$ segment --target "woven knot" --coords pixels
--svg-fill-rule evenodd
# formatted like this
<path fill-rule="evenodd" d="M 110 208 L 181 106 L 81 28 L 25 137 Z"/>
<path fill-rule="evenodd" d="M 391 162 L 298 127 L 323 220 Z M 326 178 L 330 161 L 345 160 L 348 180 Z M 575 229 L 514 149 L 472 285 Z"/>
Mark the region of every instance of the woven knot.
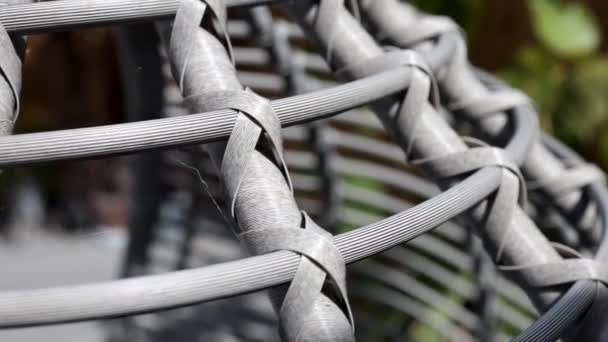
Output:
<path fill-rule="evenodd" d="M 402 50 L 393 48 L 389 48 L 388 52 L 367 60 L 361 63 L 347 66 L 337 72 L 338 78 L 353 79 L 358 79 L 400 67 L 406 67 L 411 69 L 411 76 L 410 85 L 400 105 L 399 109 L 391 119 L 390 124 L 396 127 L 402 127 L 403 133 L 396 138 L 409 137 L 407 141 L 400 141 L 408 158 L 410 156 L 416 137 L 416 129 L 420 118 L 429 102 L 437 109 L 439 109 L 439 93 L 431 70 L 422 57 L 417 52 L 410 50 Z"/>
<path fill-rule="evenodd" d="M 569 163 L 568 168 L 557 176 L 547 179 L 528 182 L 528 188 L 533 191 L 540 190 L 544 193 L 552 198 L 555 198 L 569 194 L 593 183 L 605 180 L 605 176 L 602 170 L 593 164 L 576 162 L 578 163 Z"/>
<path fill-rule="evenodd" d="M 486 167 L 497 167 L 502 169 L 502 175 L 501 184 L 496 192 L 494 200 L 490 202 L 486 223 L 486 227 L 503 227 L 502 238 L 494 259 L 498 263 L 502 255 L 512 216 L 519 202 L 523 207 L 527 201 L 526 194 L 526 187 L 524 179 L 516 164 L 504 150 L 499 148 L 486 146 L 480 142 L 474 142 L 476 146 L 464 151 L 453 153 L 436 158 L 412 160 L 411 162 L 436 179 L 446 179 L 467 174 Z M 360 78 L 398 67 L 412 67 L 410 85 L 391 124 L 401 127 L 403 131 L 397 138 L 406 140 L 401 142 L 409 159 L 418 133 L 416 129 L 421 117 L 428 108 L 429 102 L 439 110 L 438 93 L 436 83 L 428 66 L 417 52 L 407 50 L 393 50 L 359 64 L 348 66 L 338 72 L 341 77 Z"/>
<path fill-rule="evenodd" d="M 410 67 L 419 70 L 431 78 L 433 77 L 432 71 L 422 56 L 418 53 L 412 50 L 407 50 L 399 49 L 394 47 L 388 46 L 385 53 L 356 64 L 352 64 L 342 68 L 336 72 L 338 78 L 346 80 L 363 78 L 386 71 L 390 71 L 400 67 Z"/>
<path fill-rule="evenodd" d="M 480 97 L 468 98 L 460 102 L 454 102 L 447 105 L 447 109 L 453 112 L 464 112 L 468 113 L 468 116 L 475 120 L 482 120 L 492 115 L 506 111 L 519 106 L 530 105 L 531 103 L 530 99 L 522 92 L 515 90 L 506 88 L 506 89 L 495 90 L 493 92 Z"/>
<path fill-rule="evenodd" d="M 500 261 L 511 222 L 511 218 L 518 204 L 524 206 L 526 202 L 526 183 L 517 166 L 503 149 L 486 146 L 479 146 L 439 157 L 415 160 L 411 163 L 422 169 L 429 175 L 437 179 L 448 179 L 453 177 L 465 175 L 483 168 L 496 167 L 502 169 L 501 182 L 492 201 L 488 202 L 489 207 L 485 227 L 499 227 L 503 229 L 501 241 L 493 260 L 498 264 Z"/>
<path fill-rule="evenodd" d="M 217 35 L 225 37 L 225 10 L 221 1 L 211 2 L 207 5 L 197 0 L 181 0 L 171 38 L 170 56 L 173 66 L 173 72 L 180 83 L 186 106 L 193 112 L 206 112 L 230 108 L 238 112 L 228 141 L 215 144 L 209 147 L 212 158 L 219 166 L 219 171 L 226 193 L 230 214 L 240 229 L 240 237 L 254 255 L 280 250 L 289 250 L 301 256 L 295 276 L 286 292 L 281 288 L 271 289 L 271 299 L 281 300 L 279 312 L 282 337 L 288 341 L 353 341 L 353 320 L 347 300 L 344 260 L 334 245 L 331 235 L 323 230 L 297 209 L 290 179 L 283 154 L 280 122 L 269 101 L 246 89 L 237 80 L 235 68 L 225 50 L 231 49 L 228 41 L 223 48 L 216 39 Z M 210 34 L 200 27 L 206 9 L 210 9 L 220 28 L 215 34 Z"/>
<path fill-rule="evenodd" d="M 394 42 L 400 46 L 412 46 L 425 41 L 432 39 L 449 32 L 457 32 L 464 36 L 464 33 L 458 25 L 450 18 L 442 16 L 436 16 L 426 15 L 419 18 L 409 25 L 401 26 L 394 26 L 394 30 L 399 32 L 389 32 L 383 31 L 379 33 L 383 36 L 399 37 Z"/>
<path fill-rule="evenodd" d="M 265 136 L 270 143 L 291 190 L 292 186 L 283 154 L 280 122 L 275 113 L 269 101 L 248 90 L 240 91 L 217 91 L 186 97 L 185 105 L 193 111 L 211 111 L 223 109 L 232 109 L 239 112 L 225 150 L 220 169 L 221 174 L 224 180 L 228 198 L 230 211 L 233 218 L 235 217 L 234 209 L 238 192 L 252 154 L 256 150 L 256 146 L 261 137 Z"/>
<path fill-rule="evenodd" d="M 5 135 L 10 135 L 14 126 L 14 121 L 10 119 L 4 119 L 0 120 L 0 136 Z"/>
<path fill-rule="evenodd" d="M 282 250 L 291 251 L 301 256 L 296 272 L 281 306 L 279 314 L 281 334 L 286 341 L 298 341 L 302 331 L 308 322 L 314 322 L 316 318 L 310 316 L 326 281 L 333 286 L 338 299 L 349 320 L 353 325 L 353 319 L 351 310 L 347 300 L 345 264 L 339 251 L 333 243 L 332 235 L 321 228 L 303 211 L 303 228 L 295 227 L 291 229 L 259 229 L 241 233 L 240 237 L 250 251 L 255 254 L 262 254 Z"/>
<path fill-rule="evenodd" d="M 601 282 L 608 286 L 608 268 L 600 261 L 584 257 L 576 251 L 566 246 L 555 244 L 557 250 L 565 259 L 553 262 L 523 265 L 505 265 L 499 266 L 500 270 L 507 273 L 514 273 L 516 278 L 526 282 L 528 286 L 540 288 L 567 284 L 576 282 L 580 280 L 592 280 Z"/>

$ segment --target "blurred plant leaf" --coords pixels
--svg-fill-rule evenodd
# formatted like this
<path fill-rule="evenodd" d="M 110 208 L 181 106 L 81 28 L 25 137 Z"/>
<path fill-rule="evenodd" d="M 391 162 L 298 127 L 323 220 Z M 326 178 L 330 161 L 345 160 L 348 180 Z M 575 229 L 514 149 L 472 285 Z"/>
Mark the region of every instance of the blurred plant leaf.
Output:
<path fill-rule="evenodd" d="M 558 0 L 528 0 L 528 5 L 531 11 L 533 26 L 536 34 L 540 41 L 551 51 L 561 57 L 570 58 L 574 58 L 589 55 L 597 50 L 600 42 L 600 35 L 598 26 L 595 18 L 589 10 L 582 4 L 578 2 L 570 2 L 566 3 Z"/>
<path fill-rule="evenodd" d="M 513 65 L 498 74 L 515 88 L 520 89 L 530 96 L 538 108 L 541 122 L 544 129 L 551 131 L 553 126 L 552 118 L 550 114 L 558 110 L 557 106 L 558 100 L 561 96 L 562 86 L 567 76 L 561 63 L 556 58 L 540 48 L 530 46 L 521 49 L 517 54 Z"/>
<path fill-rule="evenodd" d="M 574 136 L 577 143 L 588 144 L 595 134 L 597 129 L 608 117 L 608 104 L 606 100 L 606 95 L 608 92 L 608 60 L 597 58 L 577 64 L 572 72 L 571 80 L 567 85 L 567 94 L 570 96 L 562 98 L 561 103 L 561 109 L 559 113 L 563 115 L 559 120 L 568 125 L 563 130 Z"/>

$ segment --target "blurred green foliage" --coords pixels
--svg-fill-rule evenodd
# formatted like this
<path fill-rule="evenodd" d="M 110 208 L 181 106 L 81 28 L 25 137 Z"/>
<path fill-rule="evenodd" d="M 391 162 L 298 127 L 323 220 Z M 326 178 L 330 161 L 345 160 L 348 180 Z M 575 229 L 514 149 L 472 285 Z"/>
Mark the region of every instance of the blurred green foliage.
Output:
<path fill-rule="evenodd" d="M 552 0 L 528 0 L 528 5 L 532 15 L 532 22 L 535 33 L 544 46 L 560 57 L 573 57 L 586 56 L 596 51 L 599 46 L 600 38 L 599 30 L 595 19 L 591 13 L 583 4 L 576 2 L 567 2 Z"/>

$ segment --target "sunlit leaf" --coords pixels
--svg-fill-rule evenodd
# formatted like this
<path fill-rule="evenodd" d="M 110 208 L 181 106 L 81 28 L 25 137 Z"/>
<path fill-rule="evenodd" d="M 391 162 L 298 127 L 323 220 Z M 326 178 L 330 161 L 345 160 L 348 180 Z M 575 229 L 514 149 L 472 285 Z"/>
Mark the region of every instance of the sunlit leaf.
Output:
<path fill-rule="evenodd" d="M 565 2 L 557 0 L 528 0 L 528 4 L 532 15 L 532 21 L 535 32 L 540 41 L 550 50 L 554 53 L 562 57 L 579 57 L 588 55 L 597 50 L 601 38 L 595 17 L 591 13 L 584 5 L 578 2 Z"/>

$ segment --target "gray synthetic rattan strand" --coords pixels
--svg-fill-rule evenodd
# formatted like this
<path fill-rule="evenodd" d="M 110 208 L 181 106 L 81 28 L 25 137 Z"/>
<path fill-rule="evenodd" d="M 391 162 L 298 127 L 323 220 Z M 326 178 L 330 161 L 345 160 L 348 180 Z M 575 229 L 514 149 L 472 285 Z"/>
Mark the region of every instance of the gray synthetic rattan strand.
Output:
<path fill-rule="evenodd" d="M 300 256 L 300 261 L 293 279 L 287 289 L 273 289 L 270 293 L 279 317 L 280 333 L 284 341 L 353 341 L 352 318 L 346 292 L 346 278 L 344 262 L 329 234 L 316 225 L 306 214 L 299 211 L 292 193 L 291 181 L 284 161 L 280 123 L 269 102 L 251 91 L 243 89 L 237 78 L 231 46 L 225 27 L 225 9 L 220 1 L 181 0 L 172 30 L 169 45 L 169 54 L 174 76 L 191 111 L 205 111 L 230 108 L 239 112 L 229 139 L 209 146 L 210 153 L 219 169 L 221 178 L 226 190 L 228 211 L 240 229 L 239 236 L 252 254 L 257 255 L 285 249 Z M 224 34 L 227 52 L 216 38 L 200 26 L 206 11 L 210 11 L 219 23 L 220 36 Z M 326 288 L 324 284 L 334 284 Z M 334 288 L 332 296 L 329 291 Z"/>
<path fill-rule="evenodd" d="M 21 134 L 4 138 L 0 136 L 0 166 L 20 165 L 41 162 L 123 154 L 153 149 L 172 147 L 191 144 L 207 143 L 227 138 L 233 127 L 237 114 L 235 110 L 222 110 L 185 116 L 150 120 L 138 122 L 40 133 Z M 409 82 L 409 72 L 403 68 L 339 86 L 270 102 L 283 126 L 289 126 L 337 114 L 343 111 L 363 105 L 382 97 L 401 91 Z M 54 141 L 51 146 L 47 141 Z"/>
<path fill-rule="evenodd" d="M 84 28 L 94 26 L 130 23 L 144 21 L 151 21 L 174 16 L 178 7 L 179 0 L 88 0 L 84 1 L 76 0 L 58 0 L 17 5 L 0 9 L 0 21 L 3 22 L 8 32 L 24 34 Z M 268 4 L 279 0 L 225 0 L 227 7 L 254 6 Z M 18 3 L 16 0 L 11 3 Z"/>

